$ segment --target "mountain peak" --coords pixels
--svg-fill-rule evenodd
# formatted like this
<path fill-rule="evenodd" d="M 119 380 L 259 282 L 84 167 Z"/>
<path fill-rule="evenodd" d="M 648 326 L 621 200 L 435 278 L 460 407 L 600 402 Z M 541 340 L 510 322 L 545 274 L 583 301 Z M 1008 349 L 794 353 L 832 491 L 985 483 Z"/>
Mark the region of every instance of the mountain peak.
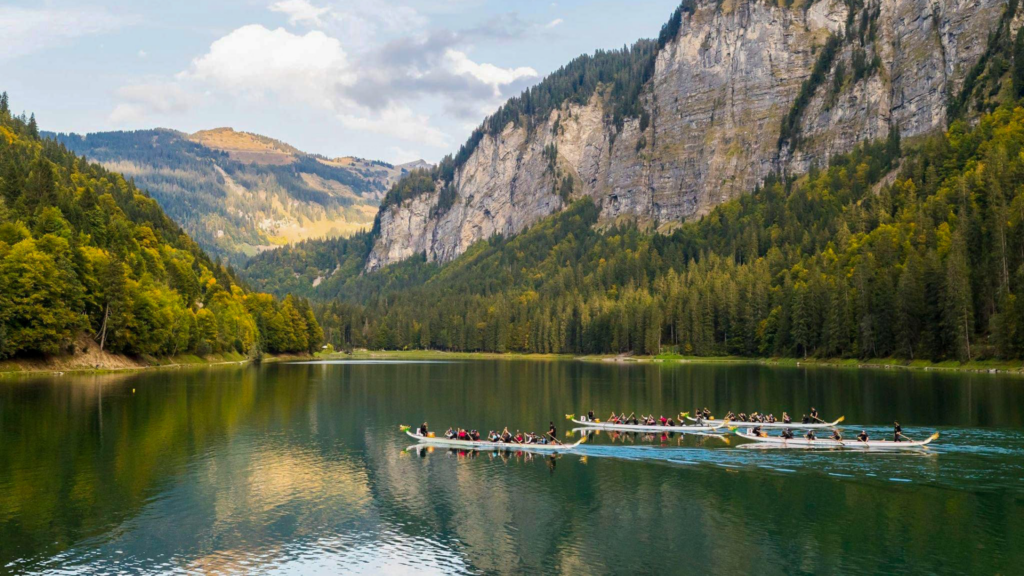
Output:
<path fill-rule="evenodd" d="M 279 165 L 293 163 L 302 152 L 292 146 L 278 140 L 257 134 L 235 130 L 230 127 L 220 127 L 212 129 L 199 131 L 188 136 L 189 140 L 203 145 L 209 148 L 227 152 L 232 159 L 242 162 L 260 164 L 274 164 Z"/>

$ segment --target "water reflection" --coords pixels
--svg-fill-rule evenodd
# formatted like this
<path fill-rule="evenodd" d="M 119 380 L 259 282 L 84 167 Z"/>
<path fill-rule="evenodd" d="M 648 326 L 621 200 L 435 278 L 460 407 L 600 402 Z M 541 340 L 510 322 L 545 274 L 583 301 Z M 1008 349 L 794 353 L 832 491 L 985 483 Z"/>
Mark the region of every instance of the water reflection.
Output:
<path fill-rule="evenodd" d="M 1012 572 L 1024 562 L 1024 437 L 1021 432 L 1024 387 L 1021 380 L 981 375 L 778 368 L 731 365 L 616 365 L 573 362 L 468 361 L 455 363 L 312 364 L 158 372 L 147 374 L 0 382 L 0 565 L 3 571 L 144 572 L 404 572 L 672 572 L 695 566 L 711 572 Z M 452 425 L 487 430 L 503 426 L 540 430 L 565 413 L 637 411 L 668 414 L 707 405 L 714 410 L 798 412 L 812 405 L 880 434 L 898 417 L 911 433 L 938 428 L 944 435 L 927 453 L 906 455 L 752 449 L 712 436 L 596 432 L 574 453 L 557 455 L 415 448 L 396 426 L 428 419 L 436 430 Z"/>

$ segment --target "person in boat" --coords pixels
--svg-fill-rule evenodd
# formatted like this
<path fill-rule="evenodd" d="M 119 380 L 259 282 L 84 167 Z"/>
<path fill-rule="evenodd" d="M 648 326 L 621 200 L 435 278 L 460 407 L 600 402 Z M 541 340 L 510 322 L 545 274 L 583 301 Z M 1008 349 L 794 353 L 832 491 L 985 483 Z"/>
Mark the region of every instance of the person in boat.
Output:
<path fill-rule="evenodd" d="M 587 418 L 588 421 L 592 422 L 595 420 L 594 413 L 592 410 L 590 411 L 588 411 Z"/>
<path fill-rule="evenodd" d="M 500 439 L 497 433 L 493 430 L 492 430 L 488 432 L 487 438 L 489 442 L 498 442 Z"/>
<path fill-rule="evenodd" d="M 476 441 L 480 441 L 481 439 L 480 435 L 478 431 L 474 429 L 473 431 L 472 429 L 471 436 L 472 440 Z"/>
<path fill-rule="evenodd" d="M 791 424 L 792 420 L 788 413 L 784 411 L 783 414 L 782 419 L 783 423 L 787 424 Z"/>
<path fill-rule="evenodd" d="M 775 424 L 777 421 L 773 414 L 769 414 L 768 419 L 768 423 Z"/>
<path fill-rule="evenodd" d="M 857 440 L 861 442 L 865 442 L 865 443 L 869 441 L 869 436 L 866 431 L 867 430 L 863 430 L 856 436 Z"/>
<path fill-rule="evenodd" d="M 419 428 L 418 430 L 418 434 L 423 437 L 427 437 L 428 435 L 428 429 L 427 422 L 423 422 Z"/>
<path fill-rule="evenodd" d="M 807 434 L 805 436 L 806 439 L 811 441 L 816 440 L 816 438 L 813 430 L 808 430 Z"/>
<path fill-rule="evenodd" d="M 839 429 L 833 429 L 832 434 L 832 439 L 838 442 L 842 442 L 843 441 L 843 437 Z"/>
<path fill-rule="evenodd" d="M 675 420 L 671 417 L 670 416 L 667 420 L 666 425 L 672 427 L 674 427 L 676 424 Z"/>
<path fill-rule="evenodd" d="M 507 427 L 505 427 L 502 433 L 500 438 L 502 442 L 506 443 L 510 443 L 513 438 Z"/>
<path fill-rule="evenodd" d="M 756 426 L 751 431 L 752 435 L 758 437 L 762 437 L 766 435 L 762 430 L 761 426 Z"/>
<path fill-rule="evenodd" d="M 748 420 L 748 416 L 744 413 L 739 413 L 737 420 L 743 422 L 747 422 Z"/>
<path fill-rule="evenodd" d="M 790 428 L 785 428 L 781 434 L 781 437 L 786 440 L 794 438 L 794 434 Z"/>
<path fill-rule="evenodd" d="M 810 421 L 807 415 L 805 414 L 803 415 L 802 416 L 802 422 L 803 424 L 807 424 L 811 422 Z"/>
<path fill-rule="evenodd" d="M 456 432 L 452 429 L 454 428 L 449 427 L 447 431 L 446 431 L 444 435 L 447 439 L 451 439 L 455 438 L 456 434 Z"/>
<path fill-rule="evenodd" d="M 553 439 L 557 439 L 557 430 L 553 422 L 554 421 L 549 421 L 549 426 L 548 437 Z"/>
<path fill-rule="evenodd" d="M 704 418 L 702 413 L 698 411 L 696 418 L 695 425 L 698 426 L 703 426 L 704 424 Z"/>
<path fill-rule="evenodd" d="M 660 425 L 665 426 L 667 425 L 668 421 L 668 420 L 664 415 L 660 415 L 659 418 Z"/>
<path fill-rule="evenodd" d="M 459 428 L 457 436 L 458 440 L 469 440 L 469 434 L 464 429 L 460 428 Z"/>
<path fill-rule="evenodd" d="M 522 433 L 518 430 L 517 431 L 515 435 L 514 440 L 516 443 L 523 444 L 524 442 L 524 437 Z"/>
<path fill-rule="evenodd" d="M 822 422 L 822 421 L 819 417 L 818 412 L 815 407 L 811 407 L 810 416 L 811 419 L 815 422 Z"/>
<path fill-rule="evenodd" d="M 703 410 L 703 413 L 704 419 L 711 419 L 712 416 L 710 411 L 706 406 Z"/>
<path fill-rule="evenodd" d="M 614 411 L 613 411 L 609 417 L 608 417 L 607 421 L 611 423 L 618 423 L 618 419 Z"/>
<path fill-rule="evenodd" d="M 894 441 L 899 442 L 903 440 L 902 428 L 899 422 L 895 420 L 894 425 Z"/>

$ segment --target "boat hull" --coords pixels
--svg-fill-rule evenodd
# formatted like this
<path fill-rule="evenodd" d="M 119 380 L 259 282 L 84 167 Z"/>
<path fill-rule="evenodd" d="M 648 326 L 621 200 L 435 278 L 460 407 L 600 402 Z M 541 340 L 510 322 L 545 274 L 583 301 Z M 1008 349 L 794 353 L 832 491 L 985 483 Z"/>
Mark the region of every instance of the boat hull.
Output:
<path fill-rule="evenodd" d="M 871 450 L 885 450 L 889 451 L 918 449 L 924 447 L 933 441 L 938 436 L 936 434 L 923 441 L 903 441 L 899 442 L 879 440 L 870 440 L 866 442 L 862 442 L 855 439 L 839 441 L 827 438 L 811 440 L 803 438 L 785 439 L 778 437 L 759 437 L 748 433 L 738 432 L 735 436 L 765 445 L 772 445 L 780 447 L 799 448 Z"/>
<path fill-rule="evenodd" d="M 798 429 L 802 430 L 817 429 L 829 429 L 837 427 L 844 418 L 841 418 L 829 423 L 822 423 L 806 424 L 794 422 L 788 424 L 780 422 L 769 423 L 746 422 L 733 420 L 728 422 L 728 426 L 739 427 L 747 427 L 760 426 L 764 429 Z M 705 420 L 705 422 L 723 422 L 720 420 Z M 697 420 L 687 416 L 687 420 L 694 422 Z"/>
<path fill-rule="evenodd" d="M 428 445 L 481 450 L 507 450 L 512 451 L 525 450 L 551 452 L 556 452 L 572 450 L 580 445 L 584 440 L 571 444 L 522 444 L 498 442 L 453 440 L 442 437 L 425 437 L 406 431 L 407 435 L 422 444 Z"/>
<path fill-rule="evenodd" d="M 653 433 L 681 433 L 702 434 L 713 433 L 720 430 L 725 432 L 725 423 L 721 422 L 713 426 L 686 426 L 632 425 L 584 421 L 573 419 L 571 421 L 583 427 L 597 429 L 628 432 Z"/>

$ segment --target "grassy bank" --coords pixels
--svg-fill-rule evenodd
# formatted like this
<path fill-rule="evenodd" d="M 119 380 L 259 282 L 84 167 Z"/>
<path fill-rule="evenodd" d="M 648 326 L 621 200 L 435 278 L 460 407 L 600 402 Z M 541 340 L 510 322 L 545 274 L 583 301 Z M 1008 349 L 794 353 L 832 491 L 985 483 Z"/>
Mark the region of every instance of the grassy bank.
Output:
<path fill-rule="evenodd" d="M 130 357 L 116 354 L 102 353 L 77 354 L 72 356 L 58 356 L 34 358 L 19 358 L 0 361 L 0 377 L 52 373 L 106 373 L 144 370 L 158 368 L 171 368 L 236 364 L 243 364 L 252 361 L 245 355 L 234 352 L 202 356 L 187 354 L 165 357 Z M 261 361 L 268 362 L 295 360 L 308 360 L 310 356 L 287 354 L 285 355 L 265 355 Z"/>
<path fill-rule="evenodd" d="M 633 363 L 727 363 L 798 367 L 822 367 L 856 369 L 895 369 L 1024 374 L 1024 361 L 982 360 L 963 363 L 957 361 L 935 362 L 924 360 L 909 360 L 893 358 L 858 359 L 836 359 L 756 358 L 732 356 L 706 357 L 665 354 L 653 356 L 617 355 L 589 355 L 585 356 L 550 354 L 497 353 L 475 352 L 451 352 L 431 350 L 385 351 L 358 350 L 351 353 L 338 353 L 317 355 L 318 359 L 335 360 L 355 359 L 434 360 L 487 359 L 502 360 L 572 360 L 594 362 Z"/>

